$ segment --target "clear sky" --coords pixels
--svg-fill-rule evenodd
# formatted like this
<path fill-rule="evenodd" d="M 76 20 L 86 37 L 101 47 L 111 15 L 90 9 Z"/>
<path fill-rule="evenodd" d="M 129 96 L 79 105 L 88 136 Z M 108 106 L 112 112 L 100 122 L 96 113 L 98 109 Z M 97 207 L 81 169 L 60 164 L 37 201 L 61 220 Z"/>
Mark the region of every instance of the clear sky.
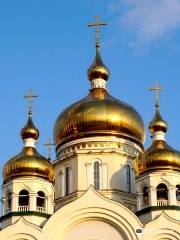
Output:
<path fill-rule="evenodd" d="M 94 21 L 94 16 L 99 14 L 101 21 L 106 21 L 110 24 L 101 30 L 101 54 L 105 63 L 111 71 L 111 76 L 108 83 L 110 94 L 134 106 L 141 115 L 147 127 L 154 114 L 154 103 L 155 99 L 153 93 L 146 90 L 157 81 L 165 89 L 160 95 L 160 109 L 163 117 L 169 124 L 167 139 L 170 145 L 180 150 L 180 110 L 179 106 L 180 98 L 180 42 L 180 0 L 81 0 L 75 1 L 51 0 L 0 0 L 0 74 L 1 92 L 0 96 L 1 122 L 1 141 L 0 145 L 1 159 L 0 163 L 2 168 L 3 164 L 11 157 L 15 155 L 21 150 L 23 145 L 18 133 L 27 121 L 28 102 L 21 97 L 26 94 L 30 88 L 39 96 L 34 102 L 33 119 L 40 132 L 40 138 L 37 146 L 40 153 L 46 154 L 46 150 L 43 144 L 52 135 L 54 123 L 60 112 L 67 106 L 85 96 L 90 88 L 86 75 L 86 71 L 94 57 L 95 34 L 93 29 L 87 27 L 87 23 Z M 150 138 L 148 133 L 145 146 L 150 145 Z"/>

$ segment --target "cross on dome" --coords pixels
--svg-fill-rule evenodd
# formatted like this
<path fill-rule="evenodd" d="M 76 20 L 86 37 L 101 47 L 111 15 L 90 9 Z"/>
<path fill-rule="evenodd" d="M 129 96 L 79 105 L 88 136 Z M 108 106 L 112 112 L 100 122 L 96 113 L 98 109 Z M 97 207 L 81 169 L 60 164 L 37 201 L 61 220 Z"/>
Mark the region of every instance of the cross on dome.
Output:
<path fill-rule="evenodd" d="M 24 97 L 24 99 L 28 99 L 29 101 L 29 114 L 31 117 L 32 113 L 33 103 L 33 98 L 37 98 L 39 96 L 34 94 L 33 93 L 31 89 L 30 89 L 27 96 L 26 94 Z"/>
<path fill-rule="evenodd" d="M 100 33 L 99 27 L 102 26 L 106 26 L 107 24 L 107 22 L 99 22 L 99 16 L 95 16 L 96 20 L 96 22 L 92 23 L 88 23 L 88 27 L 96 27 L 96 48 L 99 48 L 100 47 L 100 43 L 99 38 L 100 40 L 100 36 L 99 31 Z"/>
<path fill-rule="evenodd" d="M 159 106 L 159 97 L 158 92 L 164 90 L 164 88 L 160 87 L 162 88 L 158 87 L 158 82 L 155 82 L 155 84 L 153 88 L 149 88 L 150 91 L 154 91 L 155 93 L 156 103 L 155 107 L 156 106 L 157 109 Z"/>

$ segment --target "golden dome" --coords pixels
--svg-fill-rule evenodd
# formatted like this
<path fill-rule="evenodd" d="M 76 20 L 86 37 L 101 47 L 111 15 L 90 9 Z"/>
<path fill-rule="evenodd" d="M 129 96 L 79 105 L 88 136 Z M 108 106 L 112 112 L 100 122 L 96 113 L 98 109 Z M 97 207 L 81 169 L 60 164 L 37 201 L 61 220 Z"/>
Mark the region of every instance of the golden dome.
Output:
<path fill-rule="evenodd" d="M 41 177 L 48 180 L 51 182 L 55 181 L 54 180 L 54 168 L 50 161 L 45 158 L 38 153 L 35 147 L 36 140 L 37 140 L 39 136 L 39 132 L 38 130 L 34 125 L 32 119 L 32 113 L 30 110 L 29 114 L 29 118 L 27 123 L 23 129 L 21 131 L 21 136 L 24 141 L 25 145 L 23 149 L 19 154 L 12 158 L 4 165 L 3 170 L 3 175 L 4 183 L 13 178 L 23 176 L 34 176 Z"/>
<path fill-rule="evenodd" d="M 142 159 L 140 159 L 141 163 L 139 166 L 138 175 L 141 174 L 142 174 L 148 171 L 161 170 L 175 170 L 180 171 L 180 152 L 178 151 L 177 151 L 168 145 L 165 141 L 161 140 L 157 140 L 152 143 L 151 147 L 147 149 L 144 153 L 142 157 Z"/>
<path fill-rule="evenodd" d="M 28 138 L 32 138 L 36 140 L 39 138 L 39 133 L 38 129 L 34 126 L 32 119 L 32 113 L 30 110 L 29 115 L 29 117 L 27 122 L 23 129 L 22 129 L 20 134 L 23 140 Z"/>
<path fill-rule="evenodd" d="M 106 82 L 110 74 L 108 69 L 103 62 L 100 55 L 100 48 L 99 39 L 96 39 L 96 55 L 94 60 L 92 64 L 88 70 L 88 77 L 91 83 L 91 88 L 90 92 L 86 97 L 75 103 L 70 106 L 61 113 L 57 119 L 54 128 L 54 141 L 56 145 L 56 148 L 69 141 L 85 137 L 98 136 L 113 136 L 122 137 L 130 140 L 135 142 L 143 148 L 143 144 L 145 137 L 145 131 L 144 124 L 142 119 L 136 110 L 131 106 L 111 96 L 107 91 L 106 86 Z"/>
<path fill-rule="evenodd" d="M 112 136 L 123 137 L 131 140 L 136 142 L 142 146 L 145 136 L 145 130 L 144 125 L 142 119 L 136 110 L 131 106 L 111 96 L 105 89 L 101 88 L 93 88 L 90 92 L 86 97 L 74 104 L 69 107 L 62 112 L 57 119 L 54 128 L 54 141 L 57 146 L 74 139 L 91 136 L 104 136 L 108 135 Z"/>
<path fill-rule="evenodd" d="M 149 129 L 152 134 L 152 137 L 153 141 L 151 146 L 145 151 L 144 152 L 140 158 L 135 161 L 135 171 L 137 176 L 149 171 L 162 170 L 175 170 L 180 171 L 180 152 L 175 150 L 166 143 L 165 138 L 165 134 L 167 130 L 168 126 L 166 122 L 162 118 L 159 112 L 159 107 L 157 103 L 156 105 L 156 112 L 154 117 L 152 121 L 150 122 Z"/>
<path fill-rule="evenodd" d="M 17 177 L 30 176 L 34 176 L 41 177 L 50 181 L 51 182 L 53 182 L 54 178 L 54 168 L 52 164 L 47 159 L 40 155 L 34 147 L 24 147 L 22 151 L 17 155 L 9 160 L 4 166 L 3 171 L 3 176 L 4 182 L 6 182 L 10 179 Z"/>
<path fill-rule="evenodd" d="M 152 134 L 155 132 L 160 131 L 165 132 L 167 131 L 168 125 L 166 121 L 162 119 L 162 118 L 159 111 L 159 107 L 157 106 L 156 106 L 156 110 L 155 115 L 152 121 L 150 122 L 149 129 Z"/>
<path fill-rule="evenodd" d="M 110 74 L 108 69 L 103 62 L 100 55 L 99 48 L 96 48 L 96 55 L 94 60 L 92 64 L 89 68 L 87 73 L 88 75 L 88 79 L 91 81 L 95 79 L 96 79 L 100 78 L 105 80 L 107 81 L 109 77 Z"/>

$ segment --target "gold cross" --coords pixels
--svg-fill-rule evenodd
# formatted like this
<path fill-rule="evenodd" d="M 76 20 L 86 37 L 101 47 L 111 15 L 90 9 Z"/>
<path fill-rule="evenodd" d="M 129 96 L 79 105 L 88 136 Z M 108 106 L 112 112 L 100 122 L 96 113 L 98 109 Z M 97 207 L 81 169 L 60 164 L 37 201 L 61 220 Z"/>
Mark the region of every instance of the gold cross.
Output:
<path fill-rule="evenodd" d="M 99 48 L 100 46 L 100 42 L 99 41 L 100 37 L 99 34 L 100 36 L 99 31 L 99 26 L 105 26 L 108 24 L 105 22 L 99 22 L 99 16 L 95 16 L 96 20 L 96 22 L 94 23 L 88 23 L 88 26 L 91 27 L 91 26 L 96 27 L 96 48 Z"/>
<path fill-rule="evenodd" d="M 47 143 L 42 144 L 46 147 L 47 147 L 48 154 L 48 158 L 50 161 L 51 157 L 51 146 L 52 146 L 56 145 L 50 141 L 52 140 L 49 138 Z"/>
<path fill-rule="evenodd" d="M 32 114 L 33 101 L 33 97 L 34 98 L 38 97 L 38 95 L 34 95 L 31 89 L 30 89 L 28 93 L 29 94 L 24 96 L 25 99 L 29 99 L 29 113 Z"/>
<path fill-rule="evenodd" d="M 164 90 L 163 88 L 159 88 L 158 85 L 158 84 L 156 81 L 155 84 L 153 88 L 149 88 L 150 91 L 154 91 L 155 93 L 156 103 L 156 107 L 159 107 L 158 92 Z"/>

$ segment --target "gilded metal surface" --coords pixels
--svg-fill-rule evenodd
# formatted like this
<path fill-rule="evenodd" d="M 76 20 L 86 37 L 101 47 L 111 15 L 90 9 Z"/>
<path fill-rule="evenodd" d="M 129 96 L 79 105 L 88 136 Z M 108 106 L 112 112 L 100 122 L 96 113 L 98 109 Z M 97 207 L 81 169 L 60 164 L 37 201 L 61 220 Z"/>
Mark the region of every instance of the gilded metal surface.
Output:
<path fill-rule="evenodd" d="M 35 148 L 29 147 L 24 147 L 22 151 L 16 156 L 9 160 L 4 166 L 3 170 L 3 174 L 4 182 L 6 182 L 10 179 L 21 176 L 36 176 L 41 177 L 47 179 L 52 182 L 53 182 L 54 178 L 54 168 L 52 164 L 45 158 L 39 154 Z"/>
<path fill-rule="evenodd" d="M 92 89 L 87 97 L 72 105 L 63 111 L 59 116 L 55 124 L 54 131 L 54 141 L 57 146 L 74 139 L 90 136 L 100 136 L 111 135 L 120 136 L 138 142 L 142 146 L 145 136 L 145 130 L 143 122 L 140 116 L 136 110 L 132 107 L 123 102 L 116 99 L 109 95 L 105 89 Z"/>
<path fill-rule="evenodd" d="M 168 145 L 165 141 L 159 140 L 154 142 L 153 142 L 150 148 L 147 149 L 142 156 L 142 158 L 138 160 L 137 159 L 136 166 L 137 175 L 141 174 L 147 171 L 158 170 L 163 170 L 167 169 L 172 170 L 176 170 L 180 171 L 180 152 L 178 151 L 177 151 Z"/>
<path fill-rule="evenodd" d="M 100 55 L 99 48 L 97 48 L 96 51 L 96 55 L 94 60 L 92 64 L 89 68 L 87 74 L 88 74 L 88 78 L 90 81 L 96 79 L 101 78 L 105 80 L 108 80 L 110 73 L 108 69 L 103 62 Z"/>
<path fill-rule="evenodd" d="M 33 122 L 32 119 L 32 113 L 29 113 L 29 118 L 26 124 L 23 129 L 22 129 L 20 134 L 22 138 L 23 139 L 32 138 L 36 140 L 37 140 L 39 136 L 39 132 L 37 128 L 35 127 Z"/>
<path fill-rule="evenodd" d="M 166 121 L 162 119 L 162 118 L 160 114 L 159 109 L 160 108 L 156 107 L 156 111 L 155 115 L 153 119 L 150 123 L 149 128 L 150 132 L 153 133 L 157 131 L 161 131 L 166 132 L 168 127 L 168 125 Z"/>

